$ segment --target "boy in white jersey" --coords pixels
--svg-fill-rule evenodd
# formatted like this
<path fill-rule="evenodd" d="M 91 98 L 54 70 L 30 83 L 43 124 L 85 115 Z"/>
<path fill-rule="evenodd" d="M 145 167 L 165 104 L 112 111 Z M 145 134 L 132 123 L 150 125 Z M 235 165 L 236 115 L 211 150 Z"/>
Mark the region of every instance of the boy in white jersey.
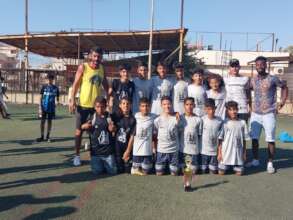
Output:
<path fill-rule="evenodd" d="M 156 118 L 154 123 L 155 129 L 157 135 L 156 158 L 156 163 L 155 167 L 157 176 L 160 176 L 164 174 L 166 167 L 168 164 L 171 175 L 177 175 L 178 171 L 178 147 L 179 143 L 178 136 L 178 128 L 179 118 L 175 118 L 177 117 L 172 114 L 172 101 L 170 97 L 164 96 L 161 101 L 163 112 L 160 116 Z"/>
<path fill-rule="evenodd" d="M 143 62 L 140 62 L 137 69 L 138 77 L 134 78 L 133 81 L 135 86 L 133 98 L 132 111 L 133 115 L 139 111 L 139 100 L 142 98 L 146 98 L 150 100 L 151 91 L 152 91 L 151 85 L 151 81 L 147 79 L 147 73 L 148 71 L 147 64 Z"/>
<path fill-rule="evenodd" d="M 197 116 L 202 117 L 204 114 L 204 104 L 207 97 L 206 92 L 203 86 L 203 78 L 204 70 L 202 69 L 194 69 L 192 72 L 192 85 L 191 83 L 188 87 L 188 97 L 190 97 L 194 98 L 195 103 L 195 107 L 193 111 Z"/>
<path fill-rule="evenodd" d="M 184 112 L 184 99 L 187 98 L 188 94 L 188 89 L 187 91 L 188 86 L 188 82 L 184 79 L 184 67 L 182 63 L 175 63 L 174 67 L 176 76 L 176 80 L 174 84 L 173 93 L 173 102 L 174 112 L 178 112 L 179 114 L 183 114 Z"/>
<path fill-rule="evenodd" d="M 131 152 L 133 152 L 132 163 L 132 167 L 131 174 L 140 175 L 146 175 L 150 173 L 152 168 L 153 161 L 152 160 L 152 156 L 154 151 L 153 146 L 153 131 L 155 115 L 150 113 L 150 104 L 148 98 L 141 98 L 139 105 L 140 112 L 135 114 L 136 122 L 136 127 L 133 134 L 131 135 L 128 146 L 123 156 L 123 161 L 128 161 L 130 157 Z"/>
<path fill-rule="evenodd" d="M 218 166 L 219 171 L 217 172 L 221 175 L 224 175 L 227 170 L 232 167 L 236 175 L 243 175 L 244 169 L 244 163 L 246 159 L 246 142 L 249 138 L 248 131 L 245 121 L 238 118 L 238 106 L 237 102 L 233 101 L 229 101 L 226 105 L 228 119 L 224 123 L 219 137 L 218 158 L 219 165 Z"/>
<path fill-rule="evenodd" d="M 158 62 L 156 70 L 157 70 L 158 76 L 153 76 L 151 79 L 151 89 L 152 87 L 151 94 L 151 112 L 157 115 L 159 115 L 162 113 L 161 100 L 162 97 L 167 96 L 171 98 L 173 94 L 173 82 L 167 77 L 167 73 L 168 69 L 167 64 L 163 62 Z"/>
<path fill-rule="evenodd" d="M 215 108 L 216 106 L 215 112 L 215 116 L 217 116 L 223 119 L 224 121 L 225 117 L 225 109 L 226 111 L 225 105 L 225 101 L 226 93 L 224 88 L 223 82 L 220 76 L 216 74 L 211 74 L 208 79 L 209 87 L 210 88 L 207 92 L 207 97 L 215 100 Z"/>
<path fill-rule="evenodd" d="M 179 158 L 179 163 L 182 170 L 186 166 L 186 162 L 187 158 L 191 158 L 191 167 L 193 174 L 196 174 L 199 169 L 199 160 L 200 146 L 200 142 L 202 131 L 202 121 L 200 117 L 196 116 L 193 112 L 194 107 L 195 107 L 194 103 L 194 99 L 191 97 L 186 97 L 184 103 L 185 113 L 180 116 L 179 139 L 180 139 Z"/>
<path fill-rule="evenodd" d="M 230 101 L 234 101 L 238 103 L 238 115 L 239 119 L 245 120 L 247 123 L 248 121 L 251 103 L 250 85 L 249 78 L 245 76 L 241 76 L 239 73 L 240 69 L 240 65 L 239 60 L 235 59 L 231 59 L 230 62 L 229 73 L 228 77 L 225 77 L 224 80 L 226 92 L 226 102 Z"/>
<path fill-rule="evenodd" d="M 214 100 L 210 98 L 206 99 L 205 108 L 206 115 L 202 117 L 203 123 L 202 139 L 201 158 L 201 167 L 202 173 L 207 173 L 208 171 L 211 173 L 216 174 L 218 169 L 217 153 L 218 141 L 219 136 L 222 128 L 222 119 L 219 117 L 215 116 L 215 109 L 216 109 Z"/>

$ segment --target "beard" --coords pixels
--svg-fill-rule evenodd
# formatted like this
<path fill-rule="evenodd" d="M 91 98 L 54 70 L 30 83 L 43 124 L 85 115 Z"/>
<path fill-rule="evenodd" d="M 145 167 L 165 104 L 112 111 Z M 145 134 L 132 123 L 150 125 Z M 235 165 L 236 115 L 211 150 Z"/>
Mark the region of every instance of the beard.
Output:
<path fill-rule="evenodd" d="M 265 69 L 261 69 L 257 71 L 259 75 L 264 76 L 267 74 Z"/>

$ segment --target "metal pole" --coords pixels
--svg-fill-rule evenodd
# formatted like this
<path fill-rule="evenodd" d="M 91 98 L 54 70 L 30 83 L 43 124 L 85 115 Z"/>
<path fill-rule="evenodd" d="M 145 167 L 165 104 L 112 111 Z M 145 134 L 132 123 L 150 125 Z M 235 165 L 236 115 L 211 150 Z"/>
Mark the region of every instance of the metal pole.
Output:
<path fill-rule="evenodd" d="M 154 16 L 154 0 L 151 0 L 151 8 L 150 25 L 150 33 L 149 44 L 148 61 L 148 79 L 152 78 L 151 77 L 152 69 L 151 71 L 152 65 L 152 48 L 153 36 L 153 32 Z"/>
<path fill-rule="evenodd" d="M 77 50 L 78 56 L 77 55 L 78 59 L 78 64 L 80 64 L 80 33 L 78 36 L 78 40 L 77 38 L 78 42 L 78 46 Z"/>
<path fill-rule="evenodd" d="M 129 30 L 130 32 L 131 22 L 131 0 L 128 0 L 128 5 L 129 3 L 128 7 L 129 5 L 129 22 L 128 27 L 129 25 Z"/>
<path fill-rule="evenodd" d="M 272 52 L 276 51 L 275 50 L 275 33 L 272 33 Z"/>
<path fill-rule="evenodd" d="M 222 37 L 223 33 L 221 31 L 220 33 L 220 45 L 219 46 L 221 52 L 222 49 Z"/>
<path fill-rule="evenodd" d="M 246 34 L 246 51 L 248 51 L 248 50 L 249 45 L 248 47 L 249 42 L 248 44 L 249 38 L 248 40 L 249 36 L 248 31 Z"/>
<path fill-rule="evenodd" d="M 183 22 L 184 8 L 184 0 L 181 0 L 181 7 L 180 22 L 180 43 L 179 58 L 179 62 L 182 62 L 183 58 L 183 54 L 184 38 L 183 40 L 184 34 Z"/>
<path fill-rule="evenodd" d="M 28 104 L 28 100 L 29 84 L 28 86 L 29 80 L 28 81 L 29 76 L 29 72 L 28 67 L 29 69 L 28 51 L 28 0 L 25 0 L 25 58 L 25 69 L 24 67 L 25 75 L 25 90 L 26 104 Z"/>
<path fill-rule="evenodd" d="M 94 0 L 91 0 L 91 5 L 90 3 L 91 9 L 91 31 L 94 31 Z"/>

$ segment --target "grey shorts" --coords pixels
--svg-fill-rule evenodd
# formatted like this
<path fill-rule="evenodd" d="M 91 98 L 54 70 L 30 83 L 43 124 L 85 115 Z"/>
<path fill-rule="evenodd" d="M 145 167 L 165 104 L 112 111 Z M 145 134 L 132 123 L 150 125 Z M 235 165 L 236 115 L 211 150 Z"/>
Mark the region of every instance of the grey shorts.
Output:
<path fill-rule="evenodd" d="M 92 108 L 86 108 L 79 106 L 77 106 L 76 113 L 75 112 L 76 120 L 76 129 L 81 130 L 81 125 L 88 121 L 90 118 L 94 113 L 94 109 Z"/>

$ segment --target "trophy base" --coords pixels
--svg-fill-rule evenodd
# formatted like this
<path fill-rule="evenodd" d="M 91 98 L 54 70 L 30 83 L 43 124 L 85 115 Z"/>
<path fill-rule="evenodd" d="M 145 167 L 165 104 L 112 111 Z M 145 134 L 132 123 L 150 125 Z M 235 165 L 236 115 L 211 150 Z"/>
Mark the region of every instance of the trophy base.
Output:
<path fill-rule="evenodd" d="M 192 189 L 190 185 L 186 186 L 184 186 L 184 191 L 187 192 L 192 192 Z"/>

